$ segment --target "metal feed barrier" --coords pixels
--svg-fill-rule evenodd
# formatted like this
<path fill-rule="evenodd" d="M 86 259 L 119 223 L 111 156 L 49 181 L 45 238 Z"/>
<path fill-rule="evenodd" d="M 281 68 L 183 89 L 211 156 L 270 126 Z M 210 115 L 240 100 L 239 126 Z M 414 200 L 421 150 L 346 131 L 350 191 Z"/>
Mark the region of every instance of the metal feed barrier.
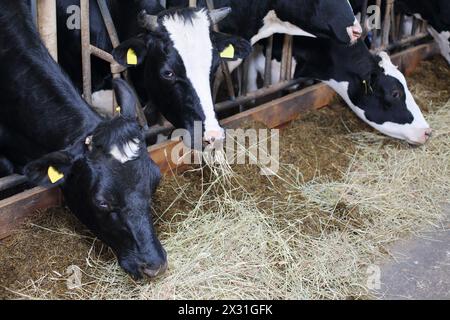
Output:
<path fill-rule="evenodd" d="M 228 98 L 216 104 L 216 112 L 221 113 L 226 112 L 229 118 L 222 120 L 222 125 L 226 127 L 236 127 L 248 121 L 258 121 L 270 128 L 274 128 L 296 119 L 307 110 L 324 107 L 334 99 L 334 92 L 324 85 L 315 85 L 302 90 L 289 93 L 286 89 L 292 88 L 299 80 L 291 79 L 293 38 L 285 35 L 282 54 L 280 82 L 271 84 L 271 64 L 273 37 L 269 39 L 266 53 L 265 80 L 263 88 L 253 92 L 245 92 L 247 60 L 244 62 L 234 75 L 229 74 L 226 63 L 222 64 L 218 77 L 218 82 L 224 81 Z M 377 4 L 385 6 L 385 13 L 381 20 L 381 29 L 375 31 L 373 36 L 381 38 L 381 42 L 373 44 L 372 51 L 387 50 L 391 52 L 402 51 L 392 56 L 393 61 L 406 73 L 413 71 L 420 61 L 436 53 L 436 46 L 430 42 L 420 45 L 415 45 L 428 38 L 426 23 L 413 18 L 412 33 L 405 34 L 401 27 L 405 17 L 394 13 L 394 0 L 377 0 Z M 39 210 L 62 204 L 62 198 L 58 189 L 28 188 L 27 180 L 24 176 L 14 175 L 0 179 L 0 239 L 10 235 L 24 219 Z M 85 98 L 89 104 L 92 96 L 91 75 L 91 56 L 93 55 L 110 63 L 112 77 L 117 78 L 121 76 L 127 78 L 126 70 L 115 61 L 110 54 L 91 45 L 89 27 L 89 0 L 81 0 L 82 53 L 83 75 L 83 90 Z M 32 7 L 36 13 L 38 26 L 43 40 L 53 57 L 57 60 L 56 0 L 30 0 L 32 4 L 37 1 Z M 151 147 L 149 151 L 153 159 L 160 167 L 162 172 L 168 172 L 177 167 L 178 163 L 173 163 L 166 157 L 179 142 L 171 141 Z M 106 27 L 113 46 L 119 45 L 119 39 L 105 0 L 97 0 Z M 167 122 L 147 128 L 147 136 L 170 133 L 173 128 Z M 270 102 L 242 112 L 251 102 L 266 98 L 271 98 L 275 95 L 283 95 Z M 136 106 L 142 126 L 146 125 L 145 117 L 141 106 Z M 366 13 L 367 0 L 361 18 L 363 27 L 368 17 Z M 208 0 L 209 9 L 214 8 L 214 0 Z M 190 0 L 189 5 L 193 7 L 197 5 L 197 0 Z M 164 7 L 166 0 L 160 0 Z M 218 85 L 214 85 L 215 91 L 218 91 Z M 114 104 L 111 111 L 115 112 Z M 363 33 L 367 36 L 367 30 Z"/>

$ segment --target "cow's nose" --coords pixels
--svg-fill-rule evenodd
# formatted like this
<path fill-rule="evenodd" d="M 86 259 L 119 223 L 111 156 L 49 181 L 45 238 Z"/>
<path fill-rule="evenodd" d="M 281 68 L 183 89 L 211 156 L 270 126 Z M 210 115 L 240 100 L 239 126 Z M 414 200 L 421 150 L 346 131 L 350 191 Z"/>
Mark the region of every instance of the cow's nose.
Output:
<path fill-rule="evenodd" d="M 432 137 L 433 131 L 431 128 L 428 128 L 424 129 L 420 129 L 417 133 L 417 137 L 408 142 L 413 145 L 423 145 L 428 142 L 431 137 Z"/>
<path fill-rule="evenodd" d="M 355 21 L 354 25 L 347 28 L 347 31 L 352 43 L 355 43 L 362 35 L 363 31 L 361 26 L 359 22 L 357 21 Z"/>
<path fill-rule="evenodd" d="M 151 266 L 145 265 L 142 270 L 143 273 L 147 276 L 151 278 L 155 278 L 165 273 L 165 272 L 168 268 L 168 263 L 166 260 L 164 263 L 159 265 L 160 266 Z"/>
<path fill-rule="evenodd" d="M 431 138 L 433 134 L 433 130 L 430 128 L 428 129 L 426 129 L 424 134 L 425 136 L 425 141 L 427 141 Z"/>
<path fill-rule="evenodd" d="M 223 131 L 217 130 L 213 130 L 215 131 L 209 131 L 205 132 L 204 137 L 204 141 L 208 143 L 212 144 L 217 141 L 223 140 L 224 139 L 224 135 Z"/>

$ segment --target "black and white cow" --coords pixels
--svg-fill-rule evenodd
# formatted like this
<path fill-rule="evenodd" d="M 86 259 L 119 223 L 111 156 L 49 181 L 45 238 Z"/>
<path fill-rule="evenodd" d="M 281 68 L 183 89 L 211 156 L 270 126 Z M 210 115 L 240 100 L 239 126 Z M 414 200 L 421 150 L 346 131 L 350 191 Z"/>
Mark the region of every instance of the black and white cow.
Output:
<path fill-rule="evenodd" d="M 345 44 L 352 44 L 361 36 L 362 30 L 354 15 L 348 0 L 214 0 L 214 6 L 232 8 L 232 13 L 220 23 L 220 31 L 243 36 L 253 44 L 276 33 L 288 34 L 296 36 L 304 36 L 330 38 Z M 189 1 L 183 0 L 167 0 L 168 6 L 187 6 Z M 207 7 L 206 0 L 199 0 L 197 6 Z"/>
<path fill-rule="evenodd" d="M 211 27 L 230 12 L 229 7 L 212 11 L 188 8 L 164 11 L 157 0 L 136 1 L 120 0 L 107 1 L 118 30 L 119 37 L 127 40 L 113 50 L 96 1 L 91 0 L 91 44 L 111 53 L 118 62 L 130 68 L 132 81 L 143 103 L 150 110 L 158 109 L 175 127 L 189 130 L 193 138 L 194 122 L 199 122 L 203 125 L 204 140 L 210 142 L 225 137 L 215 114 L 211 90 L 211 81 L 220 63 L 220 53 L 231 44 L 235 50 L 231 60 L 245 58 L 250 52 L 251 48 L 248 42 L 241 38 L 214 32 Z M 67 7 L 80 2 L 76 0 L 58 0 L 59 24 L 61 30 L 59 44 L 63 51 L 60 57 L 60 64 L 75 78 L 81 79 L 80 68 L 80 30 L 68 30 L 65 25 L 68 18 Z M 94 88 L 99 89 L 104 86 L 103 79 L 109 73 L 108 64 L 98 62 L 99 68 L 94 67 Z"/>
<path fill-rule="evenodd" d="M 363 120 L 377 130 L 389 136 L 406 141 L 414 145 L 424 144 L 431 135 L 432 131 L 408 88 L 405 77 L 392 63 L 388 55 L 384 52 L 373 55 L 361 39 L 353 46 L 346 46 L 331 40 L 294 37 L 294 54 L 295 78 L 303 77 L 319 80 L 329 85 L 341 96 L 352 110 Z M 248 86 L 250 90 L 255 90 L 256 72 L 264 77 L 265 59 L 264 54 L 265 50 L 258 50 L 259 54 L 253 57 L 250 66 L 257 69 L 250 70 L 248 79 L 254 83 Z M 273 66 L 280 66 L 283 38 L 279 36 L 274 38 L 274 48 L 273 52 L 275 60 Z M 275 68 L 273 73 L 275 79 L 279 79 L 280 72 Z"/>
<path fill-rule="evenodd" d="M 429 25 L 428 30 L 438 44 L 442 55 L 450 65 L 450 1 L 446 0 L 395 0 L 395 12 L 412 16 L 414 16 L 419 19 L 427 21 Z M 361 12 L 363 4 L 363 0 L 350 0 L 350 2 L 353 7 L 356 14 Z M 377 1 L 373 0 L 369 0 L 367 5 L 375 5 Z M 383 5 L 380 9 L 381 16 L 384 16 L 385 7 Z"/>
<path fill-rule="evenodd" d="M 401 12 L 410 15 L 412 15 L 420 19 L 427 21 L 429 25 L 428 30 L 438 44 L 442 55 L 450 65 L 450 2 L 447 0 L 401 0 L 396 2 L 396 8 L 397 12 Z"/>
<path fill-rule="evenodd" d="M 68 207 L 95 235 L 113 249 L 123 269 L 136 279 L 146 275 L 153 277 L 165 271 L 167 267 L 167 255 L 156 235 L 151 217 L 151 197 L 159 183 L 160 173 L 158 167 L 149 159 L 141 128 L 137 124 L 134 106 L 136 102 L 127 85 L 119 79 L 115 84 L 118 100 L 122 108 L 121 116 L 105 121 L 86 104 L 68 78 L 54 61 L 40 40 L 25 0 L 0 2 L 0 142 L 1 168 L 27 175 L 32 183 L 37 185 L 61 187 Z"/>

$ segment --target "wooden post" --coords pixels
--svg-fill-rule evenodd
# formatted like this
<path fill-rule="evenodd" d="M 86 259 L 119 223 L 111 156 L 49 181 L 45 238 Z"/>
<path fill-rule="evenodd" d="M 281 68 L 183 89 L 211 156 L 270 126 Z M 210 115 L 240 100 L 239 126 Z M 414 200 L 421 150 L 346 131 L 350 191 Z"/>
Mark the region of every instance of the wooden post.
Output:
<path fill-rule="evenodd" d="M 56 0 L 37 0 L 37 11 L 38 29 L 42 39 L 49 52 L 56 62 L 58 55 L 57 42 L 57 25 L 56 4 Z"/>
<path fill-rule="evenodd" d="M 197 0 L 189 0 L 189 7 L 193 7 L 193 8 L 197 7 Z"/>

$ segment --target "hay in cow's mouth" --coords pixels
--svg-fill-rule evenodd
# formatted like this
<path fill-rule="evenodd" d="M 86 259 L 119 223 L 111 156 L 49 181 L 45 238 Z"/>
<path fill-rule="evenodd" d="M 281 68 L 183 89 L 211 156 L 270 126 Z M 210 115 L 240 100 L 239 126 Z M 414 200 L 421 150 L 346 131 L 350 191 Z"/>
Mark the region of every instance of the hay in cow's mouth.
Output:
<path fill-rule="evenodd" d="M 423 64 L 413 77 L 413 91 L 430 112 L 427 117 L 436 133 L 426 146 L 412 149 L 407 145 L 379 135 L 364 125 L 347 109 L 337 106 L 312 114 L 292 125 L 282 133 L 282 163 L 289 164 L 282 166 L 278 176 L 270 178 L 260 176 L 258 167 L 214 167 L 202 170 L 194 169 L 174 178 L 166 178 L 156 197 L 155 208 L 159 233 L 169 256 L 169 272 L 156 281 L 134 282 L 124 274 L 109 251 L 87 233 L 80 225 L 61 210 L 49 210 L 15 236 L 0 244 L 0 297 L 19 298 L 118 299 L 214 299 L 231 298 L 272 299 L 365 298 L 372 295 L 366 287 L 368 266 L 387 254 L 387 246 L 399 238 L 440 221 L 442 203 L 449 202 L 450 182 L 450 102 L 449 82 L 443 84 L 442 79 L 450 79 L 450 72 L 442 58 Z M 81 287 L 67 290 L 67 280 L 74 281 L 72 265 L 81 268 Z M 433 83 L 440 86 L 431 91 L 421 83 Z"/>

